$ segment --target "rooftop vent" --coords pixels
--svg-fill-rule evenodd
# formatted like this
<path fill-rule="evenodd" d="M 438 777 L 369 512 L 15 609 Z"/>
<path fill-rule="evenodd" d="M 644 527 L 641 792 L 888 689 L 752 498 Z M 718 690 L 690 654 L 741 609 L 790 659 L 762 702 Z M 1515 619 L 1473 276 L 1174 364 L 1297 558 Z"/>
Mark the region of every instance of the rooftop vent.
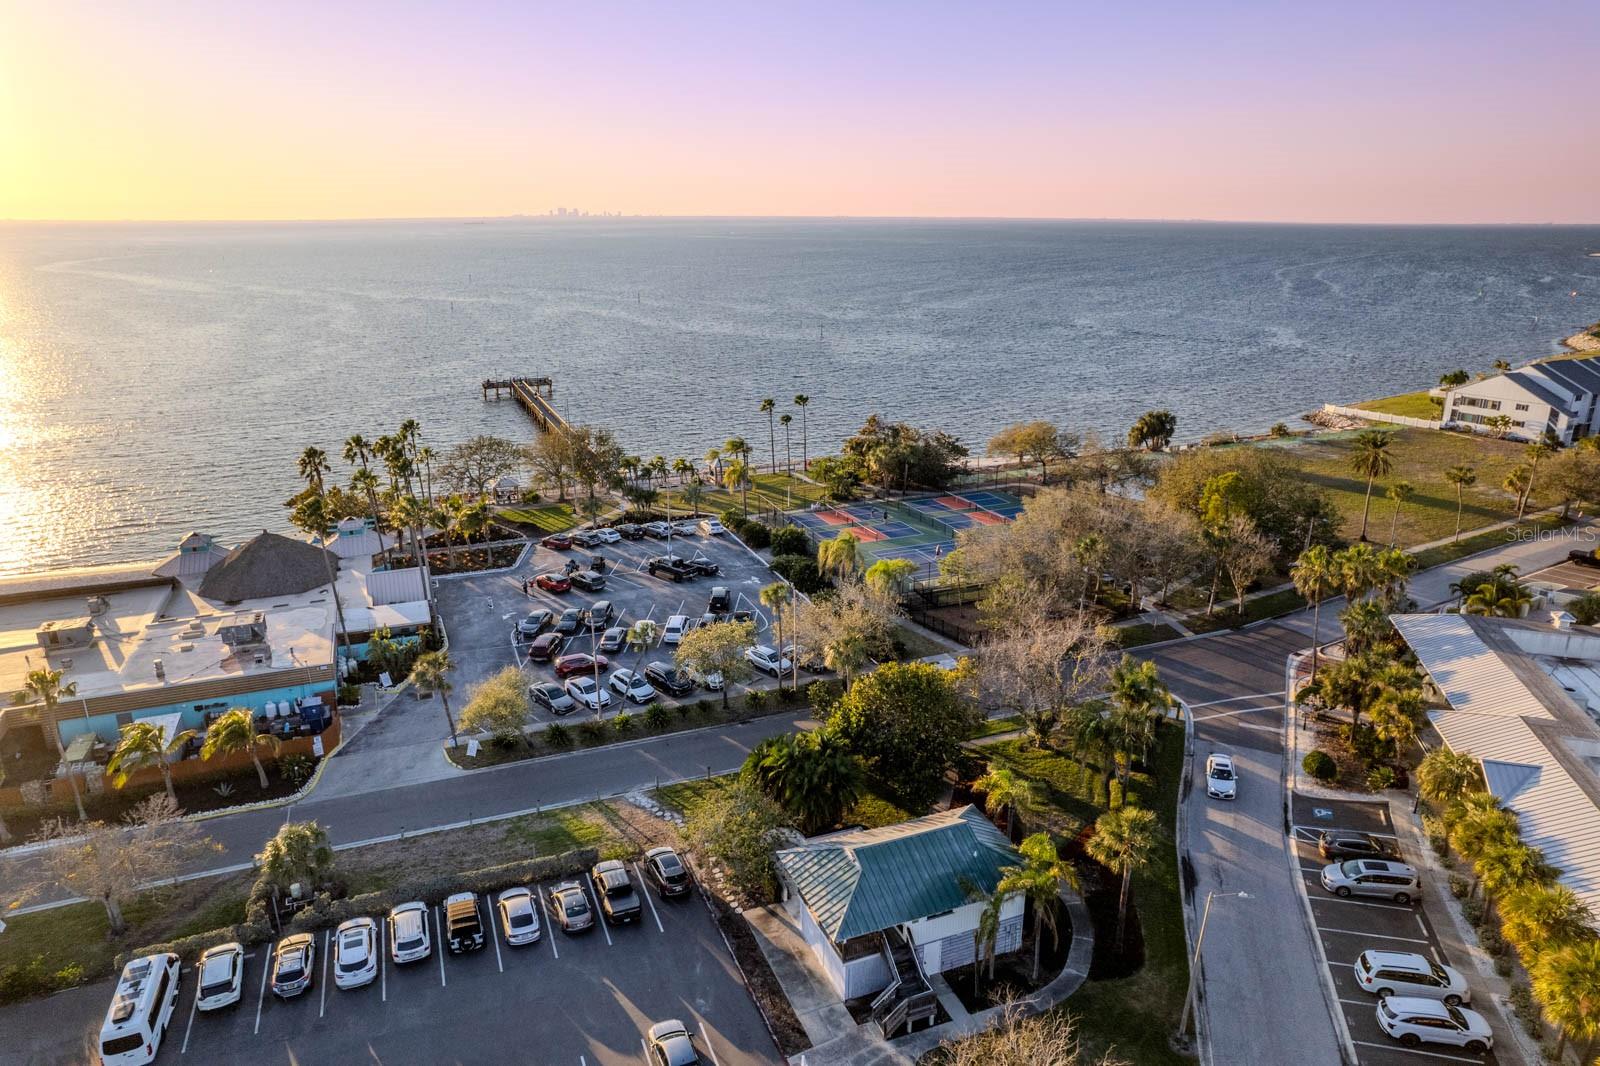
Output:
<path fill-rule="evenodd" d="M 1551 624 L 1558 630 L 1570 630 L 1576 620 L 1573 615 L 1563 610 L 1551 611 Z"/>
<path fill-rule="evenodd" d="M 264 612 L 255 612 L 247 616 L 239 616 L 239 620 L 218 627 L 217 634 L 224 644 L 236 649 L 266 643 L 267 631 Z"/>
<path fill-rule="evenodd" d="M 164 662 L 160 657 L 153 660 L 154 674 L 157 680 L 165 681 L 166 677 Z"/>
<path fill-rule="evenodd" d="M 39 646 L 47 651 L 59 649 L 87 647 L 93 642 L 95 625 L 92 617 L 84 617 L 50 620 L 42 624 L 36 632 L 36 639 Z"/>

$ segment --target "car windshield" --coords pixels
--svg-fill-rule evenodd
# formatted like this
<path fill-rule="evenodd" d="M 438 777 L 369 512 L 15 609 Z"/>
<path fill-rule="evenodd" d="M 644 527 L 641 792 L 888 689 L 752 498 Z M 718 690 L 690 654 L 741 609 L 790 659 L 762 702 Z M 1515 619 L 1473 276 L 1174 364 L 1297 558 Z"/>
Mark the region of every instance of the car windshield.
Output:
<path fill-rule="evenodd" d="M 676 855 L 662 855 L 656 860 L 662 873 L 667 876 L 673 876 L 683 872 L 682 866 Z"/>
<path fill-rule="evenodd" d="M 303 974 L 303 965 L 299 956 L 282 959 L 278 968 L 278 977 L 287 980 L 295 980 Z"/>
<path fill-rule="evenodd" d="M 574 893 L 563 897 L 563 905 L 567 914 L 574 916 L 580 916 L 586 913 L 588 909 L 586 900 L 581 896 Z"/>
<path fill-rule="evenodd" d="M 1348 877 L 1354 877 L 1359 876 L 1362 872 L 1361 862 L 1358 860 L 1349 860 L 1342 863 L 1338 867 L 1341 873 Z"/>
<path fill-rule="evenodd" d="M 230 956 L 226 954 L 212 956 L 206 959 L 201 968 L 199 978 L 203 985 L 209 985 L 220 982 L 225 985 L 231 981 L 232 967 L 232 961 Z"/>
<path fill-rule="evenodd" d="M 1464 1014 L 1456 1007 L 1448 1004 L 1444 1004 L 1446 1010 L 1452 1022 L 1463 1031 L 1471 1028 Z"/>
<path fill-rule="evenodd" d="M 424 942 L 420 936 L 401 940 L 397 942 L 397 949 L 402 952 L 408 952 L 419 949 L 424 946 Z"/>
<path fill-rule="evenodd" d="M 1429 971 L 1435 979 L 1442 983 L 1448 983 L 1449 980 L 1447 972 L 1439 965 L 1429 960 Z"/>
<path fill-rule="evenodd" d="M 231 979 L 224 978 L 216 981 L 202 984 L 199 992 L 200 998 L 208 998 L 228 991 L 232 988 Z"/>
<path fill-rule="evenodd" d="M 1218 780 L 1233 780 L 1233 773 L 1231 769 L 1225 766 L 1218 765 L 1213 768 L 1212 777 Z"/>

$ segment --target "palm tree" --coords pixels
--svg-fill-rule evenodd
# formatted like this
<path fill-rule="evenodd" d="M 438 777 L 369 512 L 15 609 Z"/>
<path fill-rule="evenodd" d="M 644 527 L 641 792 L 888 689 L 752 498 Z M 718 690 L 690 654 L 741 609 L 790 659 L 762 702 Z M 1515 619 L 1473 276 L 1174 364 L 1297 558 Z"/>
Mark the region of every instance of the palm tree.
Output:
<path fill-rule="evenodd" d="M 1384 606 L 1374 601 L 1358 601 L 1347 607 L 1339 616 L 1339 621 L 1346 634 L 1344 645 L 1348 654 L 1358 655 L 1373 649 L 1385 641 L 1394 630 Z"/>
<path fill-rule="evenodd" d="M 1464 613 L 1484 615 L 1494 617 L 1518 618 L 1532 602 L 1532 594 L 1528 588 L 1512 578 L 1497 577 L 1479 585 L 1465 600 L 1462 608 Z"/>
<path fill-rule="evenodd" d="M 1475 862 L 1495 848 L 1517 843 L 1519 838 L 1518 820 L 1514 813 L 1501 807 L 1497 798 L 1486 792 L 1468 794 L 1452 811 L 1456 818 L 1455 829 L 1456 848 L 1470 861 Z"/>
<path fill-rule="evenodd" d="M 1566 1040 L 1574 1037 L 1585 1042 L 1580 1060 L 1586 1064 L 1591 1061 L 1596 1039 L 1600 1037 L 1600 939 L 1587 938 L 1539 959 L 1532 972 L 1532 991 L 1549 1019 L 1558 1026 L 1560 1031 L 1556 1059 L 1563 1060 Z"/>
<path fill-rule="evenodd" d="M 1390 485 L 1386 491 L 1386 496 L 1394 505 L 1391 520 L 1391 535 L 1388 543 L 1392 548 L 1396 543 L 1398 518 L 1404 503 L 1413 498 L 1416 492 L 1415 486 L 1406 480 L 1398 480 Z"/>
<path fill-rule="evenodd" d="M 1378 586 L 1379 580 L 1379 555 L 1370 544 L 1359 543 L 1334 554 L 1333 559 L 1339 569 L 1339 582 L 1348 600 L 1353 604 Z"/>
<path fill-rule="evenodd" d="M 169 799 L 177 804 L 169 760 L 195 735 L 195 730 L 183 730 L 170 739 L 166 737 L 164 728 L 148 720 L 132 722 L 122 728 L 119 741 L 107 764 L 107 771 L 116 787 L 123 787 L 135 771 L 154 765 L 160 769 Z"/>
<path fill-rule="evenodd" d="M 24 687 L 12 695 L 13 703 L 19 705 L 37 702 L 44 705 L 42 728 L 51 735 L 59 760 L 65 755 L 57 709 L 61 696 L 72 696 L 77 694 L 77 682 L 62 683 L 62 670 L 37 669 L 28 671 L 24 679 Z M 78 783 L 78 775 L 69 768 L 68 777 L 80 821 L 86 820 L 86 813 Z"/>
<path fill-rule="evenodd" d="M 792 603 L 793 591 L 788 583 L 780 580 L 772 582 L 760 589 L 758 601 L 772 613 L 780 664 L 783 657 L 783 639 L 784 629 L 782 622 L 784 608 Z M 798 647 L 792 650 L 794 660 L 798 660 Z M 795 636 L 791 631 L 789 639 L 791 643 L 795 643 Z M 796 676 L 798 672 L 798 663 L 794 661 Z M 797 679 L 793 687 L 797 687 Z"/>
<path fill-rule="evenodd" d="M 778 417 L 778 421 L 785 428 L 786 448 L 786 475 L 792 478 L 792 444 L 790 427 L 793 420 L 793 415 L 786 413 Z"/>
<path fill-rule="evenodd" d="M 677 477 L 680 488 L 684 484 L 687 476 L 693 473 L 695 469 L 693 463 L 685 457 L 680 456 L 672 459 L 671 470 Z"/>
<path fill-rule="evenodd" d="M 1375 587 L 1383 604 L 1390 609 L 1398 607 L 1401 603 L 1408 586 L 1409 579 L 1416 565 L 1416 559 L 1401 549 L 1392 547 L 1376 554 L 1373 576 Z"/>
<path fill-rule="evenodd" d="M 717 447 L 712 447 L 705 452 L 704 457 L 711 469 L 711 473 L 714 480 L 720 484 L 721 478 L 721 470 L 723 454 L 721 449 Z"/>
<path fill-rule="evenodd" d="M 856 633 L 832 639 L 823 649 L 823 662 L 828 669 L 838 674 L 847 690 L 856 674 L 868 664 L 870 658 L 865 640 Z"/>
<path fill-rule="evenodd" d="M 1324 545 L 1314 545 L 1302 553 L 1290 573 L 1296 589 L 1313 607 L 1313 626 L 1311 679 L 1315 680 L 1317 671 L 1320 641 L 1320 605 L 1323 599 L 1338 589 L 1340 574 L 1332 555 Z"/>
<path fill-rule="evenodd" d="M 762 789 L 797 819 L 802 834 L 813 835 L 835 825 L 860 798 L 864 784 L 864 772 L 860 759 L 852 753 L 840 737 L 828 731 L 815 731 L 801 734 L 780 734 L 758 744 L 747 758 L 744 768 Z"/>
<path fill-rule="evenodd" d="M 1474 467 L 1467 464 L 1457 464 L 1444 470 L 1444 479 L 1456 488 L 1458 505 L 1453 542 L 1459 541 L 1464 503 L 1464 489 L 1476 483 L 1477 477 Z"/>
<path fill-rule="evenodd" d="M 347 438 L 344 444 L 342 454 L 345 461 L 364 470 L 368 469 L 369 459 L 372 453 L 372 445 L 359 434 L 354 434 Z"/>
<path fill-rule="evenodd" d="M 997 887 L 995 891 L 987 896 L 974 931 L 975 956 L 973 965 L 974 999 L 978 996 L 981 964 L 987 961 L 989 968 L 989 980 L 994 980 L 995 951 L 1003 908 L 1014 893 Z"/>
<path fill-rule="evenodd" d="M 1349 461 L 1353 471 L 1366 478 L 1366 485 L 1361 529 L 1359 540 L 1366 541 L 1372 487 L 1376 478 L 1388 476 L 1393 468 L 1394 458 L 1389 449 L 1393 440 L 1393 433 L 1382 430 L 1367 430 L 1358 434 L 1354 440 Z"/>
<path fill-rule="evenodd" d="M 1528 444 L 1524 451 L 1528 461 L 1526 465 L 1527 471 L 1526 483 L 1519 499 L 1517 518 L 1522 518 L 1533 489 L 1537 468 L 1541 460 L 1553 454 L 1557 449 L 1557 443 L 1547 432 L 1546 436 Z"/>
<path fill-rule="evenodd" d="M 432 476 L 432 464 L 437 455 L 431 447 L 424 445 L 417 449 L 415 457 L 417 463 L 421 464 L 424 474 L 422 481 L 425 499 L 431 505 L 434 499 Z"/>
<path fill-rule="evenodd" d="M 1121 950 L 1125 933 L 1126 913 L 1134 870 L 1141 869 L 1149 862 L 1158 831 L 1156 815 L 1151 811 L 1134 806 L 1125 806 L 1104 813 L 1096 820 L 1094 834 L 1087 842 L 1085 850 L 1091 859 L 1121 875 L 1122 884 L 1119 896 L 1118 926 L 1116 944 L 1117 950 Z"/>
<path fill-rule="evenodd" d="M 378 499 L 378 492 L 380 485 L 377 475 L 369 469 L 362 468 L 351 475 L 351 489 L 365 496 L 369 506 L 369 514 L 373 523 L 373 528 L 378 538 L 379 556 L 383 555 L 385 549 L 382 530 L 382 512 Z"/>
<path fill-rule="evenodd" d="M 313 493 L 312 500 L 307 500 L 295 508 L 290 520 L 304 531 L 315 536 L 320 549 L 338 620 L 338 636 L 343 645 L 345 659 L 351 658 L 349 641 L 334 569 L 333 557 L 327 546 L 327 538 L 333 524 L 328 517 L 325 490 L 325 475 L 331 471 L 325 452 L 314 446 L 307 446 L 299 457 L 297 465 L 299 473 Z M 315 507 L 305 506 L 313 501 L 317 502 Z"/>
<path fill-rule="evenodd" d="M 1441 810 L 1448 810 L 1470 792 L 1482 785 L 1478 762 L 1470 753 L 1453 751 L 1440 746 L 1429 751 L 1417 768 L 1419 795 Z M 1446 842 L 1448 847 L 1452 822 L 1445 818 Z"/>
<path fill-rule="evenodd" d="M 730 492 L 737 490 L 742 491 L 742 511 L 744 515 L 748 515 L 748 492 L 750 480 L 750 473 L 748 464 L 741 458 L 736 458 L 726 464 L 723 475 L 724 487 Z"/>
<path fill-rule="evenodd" d="M 418 696 L 436 693 L 440 696 L 453 746 L 459 745 L 455 724 L 449 706 L 448 697 L 453 688 L 447 677 L 452 665 L 448 652 L 443 649 L 421 654 L 413 664 L 410 676 Z"/>
<path fill-rule="evenodd" d="M 1516 497 L 1517 505 L 1517 519 L 1522 518 L 1526 494 L 1531 487 L 1532 475 L 1530 468 L 1525 464 L 1518 464 L 1508 473 L 1502 483 L 1502 488 Z"/>
<path fill-rule="evenodd" d="M 1502 358 L 1493 361 L 1491 365 L 1493 370 L 1500 373 L 1504 373 L 1510 369 L 1510 365 L 1508 361 Z"/>
<path fill-rule="evenodd" d="M 1592 935 L 1595 917 L 1592 908 L 1567 886 L 1534 884 L 1514 888 L 1501 900 L 1498 907 L 1502 920 L 1504 934 L 1528 957 Z"/>
<path fill-rule="evenodd" d="M 768 414 L 769 420 L 769 445 L 771 460 L 771 471 L 776 472 L 775 431 L 774 418 L 775 400 L 769 397 L 762 400 L 759 406 L 761 412 Z"/>
<path fill-rule="evenodd" d="M 1034 950 L 1032 966 L 1032 981 L 1037 983 L 1040 971 L 1043 935 L 1048 929 L 1054 942 L 1059 936 L 1055 903 L 1059 896 L 1060 886 L 1064 884 L 1076 890 L 1079 886 L 1076 870 L 1061 859 L 1049 834 L 1043 832 L 1030 835 L 1017 847 L 1023 859 L 1023 865 L 1004 867 L 997 892 L 1020 893 L 1034 906 Z"/>
<path fill-rule="evenodd" d="M 269 733 L 257 733 L 250 709 L 236 706 L 212 722 L 206 731 L 200 757 L 206 760 L 240 751 L 247 751 L 258 774 L 259 783 L 262 790 L 268 789 L 268 780 L 257 749 L 263 747 L 276 754 L 280 746 L 279 739 Z"/>
<path fill-rule="evenodd" d="M 802 448 L 803 470 L 809 471 L 807 422 L 806 411 L 809 404 L 809 397 L 804 394 L 796 394 L 793 400 L 794 405 L 800 409 L 802 425 Z"/>
<path fill-rule="evenodd" d="M 700 514 L 700 508 L 706 496 L 706 488 L 696 480 L 685 486 L 681 493 L 685 504 L 693 509 L 694 516 L 698 518 Z"/>
<path fill-rule="evenodd" d="M 1549 884 L 1554 881 L 1557 870 L 1545 861 L 1541 850 L 1518 841 L 1497 844 L 1484 851 L 1473 863 L 1486 899 L 1492 902 L 1511 889 L 1532 884 Z"/>
<path fill-rule="evenodd" d="M 1103 538 L 1093 532 L 1078 538 L 1073 547 L 1073 554 L 1083 569 L 1085 574 L 1083 587 L 1080 593 L 1080 613 L 1084 610 L 1086 598 L 1089 594 L 1091 574 L 1093 578 L 1093 595 L 1097 599 L 1100 580 L 1099 575 L 1099 568 L 1104 556 L 1106 548 Z"/>
<path fill-rule="evenodd" d="M 851 573 L 859 566 L 860 559 L 858 539 L 847 530 L 834 537 L 818 544 L 818 565 L 825 572 L 842 578 Z"/>
<path fill-rule="evenodd" d="M 984 808 L 992 819 L 1005 811 L 1005 831 L 1009 837 L 1013 827 L 1013 814 L 1033 804 L 1035 800 L 1035 790 L 1031 782 L 1019 776 L 1011 769 L 991 767 L 988 771 L 974 782 L 973 789 L 985 793 Z"/>
<path fill-rule="evenodd" d="M 1416 737 L 1424 705 L 1420 692 L 1416 690 L 1388 691 L 1370 706 L 1369 714 L 1376 737 L 1391 744 L 1393 758 L 1398 759 L 1403 748 Z"/>

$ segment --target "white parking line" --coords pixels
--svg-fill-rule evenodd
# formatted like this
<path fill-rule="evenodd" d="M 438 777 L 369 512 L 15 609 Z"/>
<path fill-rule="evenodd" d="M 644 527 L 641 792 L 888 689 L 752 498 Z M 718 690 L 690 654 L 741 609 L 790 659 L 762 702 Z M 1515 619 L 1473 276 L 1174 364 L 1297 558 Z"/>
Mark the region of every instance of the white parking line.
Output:
<path fill-rule="evenodd" d="M 1432 941 L 1424 939 L 1378 934 L 1367 932 L 1328 927 L 1320 927 L 1318 932 L 1359 936 L 1431 945 Z"/>
<path fill-rule="evenodd" d="M 191 1011 L 180 1050 L 180 1054 L 186 1054 L 188 1044 L 197 1012 L 198 999 L 200 998 L 199 971 L 197 966 L 195 972 L 195 983 L 194 996 L 191 1006 Z"/>
<path fill-rule="evenodd" d="M 608 946 L 612 946 L 612 939 L 609 933 L 609 924 L 604 917 L 599 905 L 597 896 L 594 892 L 592 885 L 585 883 L 585 889 L 591 898 L 595 923 L 600 926 L 604 934 Z"/>
<path fill-rule="evenodd" d="M 380 985 L 381 1001 L 386 1003 L 386 974 L 388 959 L 386 940 L 387 921 L 379 922 L 380 936 L 380 956 L 379 960 L 380 970 Z"/>
<path fill-rule="evenodd" d="M 651 912 L 660 932 L 664 933 L 664 927 L 661 922 L 657 910 L 654 906 L 647 884 L 636 861 L 634 867 L 635 876 L 638 877 L 641 892 L 650 908 Z"/>
<path fill-rule="evenodd" d="M 712 1060 L 713 1066 L 720 1066 L 713 1046 L 710 1037 L 709 1033 L 706 1029 L 702 1028 L 700 1035 L 708 1053 Z"/>
<path fill-rule="evenodd" d="M 1403 911 L 1411 909 L 1408 905 L 1375 902 L 1330 896 L 1312 896 L 1308 895 L 1309 901 L 1313 903 L 1320 902 L 1345 904 L 1363 906 L 1396 911 Z"/>
<path fill-rule="evenodd" d="M 497 918 L 497 911 L 489 899 L 489 894 L 485 892 L 485 904 L 489 915 L 488 932 L 494 944 L 498 968 L 500 973 L 504 972 L 503 962 L 499 943 L 500 937 L 498 931 L 495 927 Z"/>
<path fill-rule="evenodd" d="M 267 984 L 268 975 L 271 968 L 272 952 L 269 948 L 264 963 L 256 1014 L 254 1031 L 258 1036 L 265 989 Z"/>
<path fill-rule="evenodd" d="M 1338 1002 L 1349 1005 L 1376 1009 L 1376 1002 L 1339 997 Z"/>
<path fill-rule="evenodd" d="M 435 947 L 439 962 L 440 975 L 442 987 L 447 987 L 447 982 L 445 972 L 444 956 L 447 952 L 447 947 L 442 937 L 442 925 L 440 919 L 440 908 L 436 906 L 434 910 L 434 917 L 436 933 L 435 938 Z"/>
<path fill-rule="evenodd" d="M 1398 1045 L 1382 1044 L 1367 1041 L 1353 1040 L 1356 1045 L 1400 1052 L 1406 1054 L 1419 1055 L 1452 1061 L 1472 1063 L 1482 1063 L 1482 1058 L 1472 1058 L 1410 1048 L 1405 1048 Z"/>
<path fill-rule="evenodd" d="M 559 953 L 556 943 L 556 930 L 551 921 L 549 911 L 543 891 L 536 888 L 536 893 L 544 920 L 544 927 L 548 932 L 548 941 L 555 959 L 559 960 Z"/>
<path fill-rule="evenodd" d="M 319 1018 L 324 1017 L 325 1013 L 328 969 L 329 965 L 329 932 L 325 929 L 324 934 L 323 957 L 323 969 L 319 1010 Z"/>

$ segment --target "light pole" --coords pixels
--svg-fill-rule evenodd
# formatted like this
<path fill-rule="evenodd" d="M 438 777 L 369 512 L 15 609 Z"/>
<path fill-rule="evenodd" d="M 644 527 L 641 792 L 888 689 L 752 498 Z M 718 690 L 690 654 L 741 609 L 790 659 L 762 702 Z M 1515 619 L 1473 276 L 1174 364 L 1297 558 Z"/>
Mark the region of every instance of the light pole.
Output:
<path fill-rule="evenodd" d="M 1187 992 L 1177 1036 L 1181 1041 L 1188 1029 L 1196 995 L 1196 984 L 1201 948 L 1213 899 L 1218 895 L 1213 889 L 1207 895 L 1191 961 Z M 1228 893 L 1224 895 L 1244 900 L 1253 898 L 1247 893 L 1242 891 L 1235 893 Z"/>

